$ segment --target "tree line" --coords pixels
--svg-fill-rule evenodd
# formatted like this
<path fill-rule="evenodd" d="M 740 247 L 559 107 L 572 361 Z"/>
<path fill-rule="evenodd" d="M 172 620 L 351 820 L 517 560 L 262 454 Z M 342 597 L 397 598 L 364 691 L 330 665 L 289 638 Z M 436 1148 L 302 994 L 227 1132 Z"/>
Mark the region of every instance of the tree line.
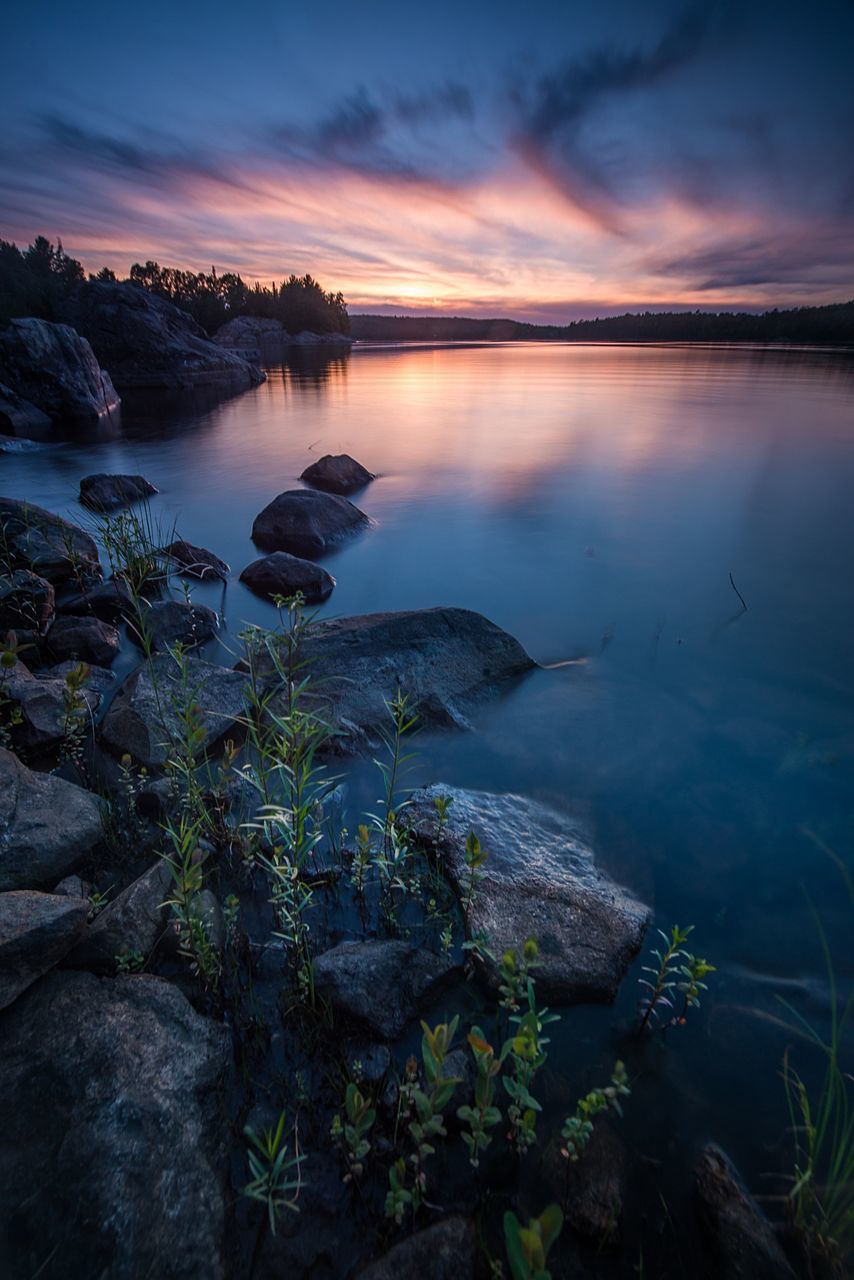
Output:
<path fill-rule="evenodd" d="M 341 292 L 328 292 L 310 275 L 290 275 L 280 283 L 248 285 L 238 273 L 218 273 L 213 266 L 209 274 L 161 266 L 155 261 L 132 265 L 127 279 L 133 284 L 166 299 L 188 313 L 211 334 L 234 316 L 255 316 L 279 320 L 290 334 L 308 330 L 315 332 L 349 332 L 349 319 L 346 302 Z M 41 235 L 23 251 L 14 244 L 0 239 L 0 324 L 14 317 L 31 316 L 55 321 L 63 301 L 87 277 L 82 264 L 64 251 L 61 240 L 55 245 Z M 89 273 L 89 280 L 115 282 L 118 276 L 106 266 L 97 273 Z"/>

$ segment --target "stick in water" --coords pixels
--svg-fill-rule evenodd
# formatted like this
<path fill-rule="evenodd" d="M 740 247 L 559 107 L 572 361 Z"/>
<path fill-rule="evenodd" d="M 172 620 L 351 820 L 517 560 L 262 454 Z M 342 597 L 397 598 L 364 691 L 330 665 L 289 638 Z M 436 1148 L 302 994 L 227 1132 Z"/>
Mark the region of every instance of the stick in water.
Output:
<path fill-rule="evenodd" d="M 747 611 L 748 607 L 743 597 L 734 582 L 731 570 L 729 574 L 729 579 L 733 589 L 740 599 L 744 611 Z"/>

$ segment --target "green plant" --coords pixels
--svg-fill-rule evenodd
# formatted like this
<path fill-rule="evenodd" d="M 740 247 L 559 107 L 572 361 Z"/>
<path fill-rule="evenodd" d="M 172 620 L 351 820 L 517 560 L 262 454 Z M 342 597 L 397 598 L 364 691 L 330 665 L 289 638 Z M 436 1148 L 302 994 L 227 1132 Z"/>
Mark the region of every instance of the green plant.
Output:
<path fill-rule="evenodd" d="M 118 953 L 115 958 L 115 966 L 117 976 L 125 976 L 143 971 L 145 964 L 145 957 L 143 953 L 137 950 Z"/>
<path fill-rule="evenodd" d="M 457 1117 L 469 1127 L 469 1132 L 461 1135 L 468 1150 L 470 1165 L 478 1169 L 480 1154 L 490 1145 L 492 1138 L 490 1131 L 501 1122 L 501 1111 L 494 1103 L 496 1080 L 501 1071 L 503 1057 L 496 1057 L 494 1050 L 479 1027 L 474 1027 L 467 1038 L 475 1061 L 477 1073 L 474 1089 L 474 1106 L 464 1105 L 457 1109 Z"/>
<path fill-rule="evenodd" d="M 652 1020 L 659 1021 L 661 1008 L 673 1011 L 673 994 L 676 990 L 680 973 L 690 954 L 682 948 L 693 930 L 693 925 L 683 930 L 674 924 L 669 937 L 661 930 L 657 930 L 665 944 L 665 950 L 653 949 L 652 954 L 658 962 L 657 966 L 643 966 L 643 972 L 651 974 L 653 980 L 640 979 L 640 985 L 649 991 L 649 995 L 643 997 L 639 1003 L 641 1014 L 640 1030 L 645 1030 Z"/>
<path fill-rule="evenodd" d="M 435 838 L 437 843 L 441 841 L 448 821 L 449 811 L 455 799 L 451 796 L 445 795 L 434 795 L 433 803 L 436 814 L 436 829 Z"/>
<path fill-rule="evenodd" d="M 364 1160 L 372 1148 L 367 1136 L 373 1127 L 376 1117 L 376 1111 L 363 1095 L 355 1082 L 351 1080 L 346 1087 L 344 1117 L 336 1114 L 333 1120 L 331 1134 L 334 1142 L 343 1143 L 347 1165 L 346 1182 L 360 1177 L 364 1168 Z"/>
<path fill-rule="evenodd" d="M 527 1227 L 522 1227 L 515 1213 L 509 1210 L 505 1213 L 503 1221 L 506 1252 L 512 1280 L 550 1280 L 551 1274 L 546 1268 L 548 1254 L 559 1236 L 563 1226 L 563 1213 L 558 1205 L 552 1203 L 536 1218 L 530 1219 Z"/>
<path fill-rule="evenodd" d="M 171 909 L 178 938 L 179 951 L 190 963 L 191 969 L 208 990 L 218 991 L 222 970 L 222 958 L 211 938 L 208 925 L 198 909 L 198 899 L 204 887 L 204 866 L 210 852 L 199 841 L 201 821 L 181 809 L 176 822 L 170 819 L 165 830 L 172 846 L 171 854 L 164 855 L 172 877 L 172 894 L 165 902 Z"/>
<path fill-rule="evenodd" d="M 91 668 L 83 662 L 78 662 L 66 671 L 63 693 L 63 730 L 60 751 L 60 759 L 70 761 L 82 774 L 83 768 L 83 752 L 86 733 L 87 720 L 90 714 L 90 708 L 83 692 L 91 674 Z"/>
<path fill-rule="evenodd" d="M 404 1178 L 396 1164 L 390 1171 L 390 1189 L 386 1201 L 386 1215 L 400 1221 L 397 1215 L 401 1205 L 411 1204 L 415 1213 L 425 1199 L 427 1184 L 425 1163 L 435 1152 L 434 1140 L 447 1137 L 443 1113 L 460 1081 L 458 1077 L 444 1076 L 444 1065 L 459 1023 L 459 1018 L 455 1016 L 450 1023 L 441 1023 L 432 1029 L 422 1021 L 422 1060 L 425 1083 L 423 1088 L 419 1085 L 417 1064 L 413 1059 L 408 1063 L 405 1079 L 400 1090 L 400 1113 L 407 1122 L 407 1130 L 415 1147 L 410 1162 L 413 1172 L 413 1184 L 405 1199 L 400 1194 L 404 1189 Z"/>
<path fill-rule="evenodd" d="M 526 995 L 530 975 L 539 963 L 539 949 L 536 939 L 529 937 L 525 942 L 520 954 L 516 948 L 510 948 L 503 953 L 500 963 L 499 1003 L 501 1007 L 510 1011 L 518 1011 L 521 1001 Z"/>
<path fill-rule="evenodd" d="M 482 846 L 478 837 L 474 832 L 470 831 L 465 843 L 464 858 L 468 873 L 464 901 L 464 913 L 467 920 L 469 918 L 474 901 L 476 885 L 480 877 L 478 873 L 485 864 L 488 856 L 487 852 Z"/>
<path fill-rule="evenodd" d="M 621 1098 L 630 1096 L 626 1067 L 622 1061 L 617 1061 L 612 1073 L 610 1085 L 593 1089 L 578 1101 L 575 1113 L 567 1118 L 561 1132 L 564 1142 L 560 1155 L 572 1163 L 581 1158 L 592 1136 L 594 1119 L 603 1111 L 610 1109 L 622 1116 Z"/>
<path fill-rule="evenodd" d="M 281 1111 L 276 1128 L 264 1129 L 259 1133 L 247 1125 L 244 1130 L 248 1143 L 248 1161 L 252 1177 L 241 1193 L 265 1206 L 271 1232 L 275 1235 L 279 1213 L 283 1210 L 298 1212 L 298 1201 L 301 1188 L 300 1165 L 304 1157 L 299 1151 L 296 1125 L 292 1131 L 294 1154 L 289 1156 L 289 1145 L 285 1136 L 285 1112 Z"/>
<path fill-rule="evenodd" d="M 527 1010 L 510 1018 L 517 1028 L 502 1050 L 502 1060 L 508 1057 L 513 1067 L 513 1075 L 503 1077 L 504 1087 L 511 1100 L 507 1113 L 510 1124 L 508 1139 L 521 1156 L 536 1140 L 536 1115 L 542 1108 L 531 1091 L 534 1076 L 547 1059 L 546 1047 L 550 1040 L 542 1034 L 545 1026 L 558 1020 L 558 1015 L 537 1007 L 533 980 L 529 975 L 526 986 Z"/>

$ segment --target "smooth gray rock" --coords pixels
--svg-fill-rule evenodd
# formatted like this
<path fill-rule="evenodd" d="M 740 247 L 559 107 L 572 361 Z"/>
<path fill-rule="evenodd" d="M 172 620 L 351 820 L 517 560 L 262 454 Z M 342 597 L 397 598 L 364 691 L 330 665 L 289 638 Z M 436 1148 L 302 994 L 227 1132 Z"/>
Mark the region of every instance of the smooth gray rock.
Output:
<path fill-rule="evenodd" d="M 226 1070 L 229 1050 L 227 1029 L 199 1015 L 175 986 L 148 974 L 107 980 L 84 972 L 52 972 L 15 1002 L 0 1018 L 0 1272 L 9 1280 L 31 1280 L 38 1271 L 45 1280 L 87 1277 L 114 1280 L 221 1280 L 224 1221 L 223 1117 L 216 1096 Z"/>
<path fill-rule="evenodd" d="M 325 455 L 305 469 L 299 478 L 317 489 L 341 495 L 348 495 L 362 488 L 376 477 L 348 454 Z"/>
<path fill-rule="evenodd" d="M 72 615 L 63 615 L 55 620 L 48 633 L 46 640 L 48 652 L 57 663 L 75 659 L 101 667 L 109 667 L 118 654 L 120 647 L 120 635 L 116 628 L 96 617 L 80 617 Z"/>
<path fill-rule="evenodd" d="M 109 512 L 133 504 L 157 493 L 157 489 L 141 475 L 131 475 L 98 473 L 83 478 L 80 482 L 80 503 L 97 512 Z"/>
<path fill-rule="evenodd" d="M 50 417 L 29 401 L 18 395 L 9 387 L 0 382 L 0 427 L 5 432 L 11 432 L 13 437 L 26 437 L 31 433 L 43 435 L 52 425 Z M 27 444 L 27 440 L 21 439 L 20 443 Z"/>
<path fill-rule="evenodd" d="M 307 603 L 318 603 L 328 598 L 335 586 L 335 579 L 322 567 L 310 561 L 280 551 L 274 552 L 251 563 L 240 573 L 240 579 L 256 594 L 266 597 L 278 596 L 291 597 L 300 592 Z"/>
<path fill-rule="evenodd" d="M 382 1257 L 358 1272 L 358 1280 L 474 1280 L 476 1272 L 477 1240 L 474 1225 L 467 1219 L 457 1216 L 452 1216 L 416 1233 L 395 1246 Z"/>
<path fill-rule="evenodd" d="M 83 591 L 75 591 L 56 602 L 57 613 L 81 616 L 91 614 L 108 622 L 127 616 L 134 617 L 135 605 L 132 594 L 124 578 L 113 577 L 105 581 L 94 585 Z"/>
<path fill-rule="evenodd" d="M 78 526 L 31 503 L 6 497 L 0 497 L 0 526 L 3 530 L 5 548 L 12 557 L 15 568 L 29 568 L 53 584 L 64 582 L 79 575 L 101 578 L 101 570 L 97 546 L 91 536 Z"/>
<path fill-rule="evenodd" d="M 83 937 L 66 958 L 66 964 L 73 968 L 81 968 L 104 974 L 115 974 L 117 957 L 138 953 L 147 960 L 164 936 L 169 924 L 169 909 L 165 904 L 172 890 L 173 882 L 167 863 L 160 859 L 100 911 Z"/>
<path fill-rule="evenodd" d="M 78 421 L 95 421 L 119 407 L 120 401 L 107 372 L 100 367 L 87 340 L 66 324 L 57 324 L 36 318 L 13 319 L 0 333 L 0 381 L 55 422 L 67 419 Z"/>
<path fill-rule="evenodd" d="M 71 871 L 88 855 L 103 837 L 100 808 L 96 797 L 72 783 L 56 777 L 31 771 L 11 752 L 0 748 L 0 891 L 51 885 Z"/>
<path fill-rule="evenodd" d="M 57 964 L 74 945 L 86 927 L 88 904 L 84 899 L 25 890 L 0 893 L 0 1009 L 5 1008 L 35 981 Z"/>
<path fill-rule="evenodd" d="M 723 1151 L 714 1144 L 709 1144 L 703 1152 L 694 1174 L 695 1197 L 702 1224 L 709 1238 L 714 1262 L 713 1273 L 718 1280 L 794 1280 L 795 1275 L 784 1254 L 771 1225 L 745 1187 L 737 1171 Z"/>
<path fill-rule="evenodd" d="M 145 647 L 144 640 L 149 643 L 155 652 L 161 652 L 178 642 L 186 648 L 205 643 L 216 635 L 218 627 L 218 617 L 215 611 L 203 605 L 195 605 L 176 600 L 165 600 L 152 603 L 143 602 L 138 619 L 128 622 L 128 635 L 139 647 Z M 141 634 L 140 628 L 144 628 L 145 635 Z"/>
<path fill-rule="evenodd" d="M 38 753 L 58 747 L 67 736 L 73 717 L 67 702 L 68 687 L 65 680 L 41 675 L 35 675 L 19 660 L 14 667 L 2 674 L 4 692 L 11 703 L 20 710 L 21 723 L 13 726 L 11 731 L 13 743 L 18 750 Z M 88 728 L 101 703 L 100 693 L 85 685 L 80 692 L 77 708 L 86 718 Z"/>
<path fill-rule="evenodd" d="M 119 688 L 100 726 L 100 740 L 119 759 L 127 752 L 138 764 L 152 770 L 161 770 L 172 749 L 172 744 L 182 742 L 182 731 L 178 710 L 183 694 L 179 666 L 171 655 L 162 654 L 145 663 L 128 677 Z M 246 712 L 246 677 L 241 673 L 205 662 L 191 655 L 185 655 L 189 688 L 199 711 L 204 733 L 199 750 L 211 750 L 225 737 L 239 738 L 242 731 L 238 721 Z"/>
<path fill-rule="evenodd" d="M 86 678 L 86 688 L 101 696 L 111 693 L 116 684 L 116 675 L 108 669 L 91 663 L 87 663 L 88 671 Z M 65 681 L 69 673 L 77 668 L 78 660 L 68 659 L 46 668 L 38 674 L 38 678 Z"/>
<path fill-rule="evenodd" d="M 413 947 L 400 940 L 371 941 L 362 942 L 344 942 L 315 958 L 314 966 L 315 988 L 323 998 L 329 1000 L 335 1010 L 365 1024 L 386 1039 L 395 1039 L 424 1004 L 435 994 L 454 971 L 454 967 L 444 958 L 426 949 Z"/>
<path fill-rule="evenodd" d="M 632 960 L 640 949 L 651 911 L 597 868 L 594 855 L 565 814 L 521 796 L 469 791 L 439 784 L 416 791 L 405 817 L 420 841 L 431 850 L 463 903 L 467 902 L 468 870 L 465 864 L 465 842 L 473 830 L 488 853 L 466 920 L 469 935 L 486 934 L 494 956 L 500 958 L 507 949 L 520 948 L 530 935 L 539 943 L 541 965 L 536 972 L 537 987 L 550 999 L 612 1002 Z M 447 821 L 438 842 L 435 796 L 452 798 Z M 500 980 L 499 964 L 486 961 L 487 980 L 496 988 Z"/>
<path fill-rule="evenodd" d="M 230 566 L 210 551 L 181 539 L 172 542 L 165 550 L 165 554 L 174 562 L 182 576 L 188 576 L 204 580 L 219 578 L 226 582 L 230 572 Z"/>
<path fill-rule="evenodd" d="M 34 630 L 40 634 L 45 632 L 54 614 L 55 600 L 54 588 L 47 580 L 29 570 L 19 569 L 10 575 L 0 577 L 0 635 L 9 630 Z"/>
<path fill-rule="evenodd" d="M 280 493 L 255 519 L 252 530 L 252 540 L 265 551 L 285 551 L 305 559 L 316 559 L 357 534 L 370 524 L 368 517 L 345 498 L 337 495 L 302 489 Z"/>

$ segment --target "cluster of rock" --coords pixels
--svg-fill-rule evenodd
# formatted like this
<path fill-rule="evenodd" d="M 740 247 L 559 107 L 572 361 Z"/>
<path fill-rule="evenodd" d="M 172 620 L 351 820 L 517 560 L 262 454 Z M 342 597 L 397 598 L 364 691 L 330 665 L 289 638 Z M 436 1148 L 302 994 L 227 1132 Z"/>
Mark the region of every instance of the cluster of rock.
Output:
<path fill-rule="evenodd" d="M 217 345 L 237 353 L 261 351 L 267 345 L 281 346 L 286 345 L 349 349 L 353 340 L 348 336 L 339 332 L 319 333 L 304 331 L 294 335 L 290 334 L 278 319 L 244 315 L 232 318 L 219 328 L 212 339 Z"/>

